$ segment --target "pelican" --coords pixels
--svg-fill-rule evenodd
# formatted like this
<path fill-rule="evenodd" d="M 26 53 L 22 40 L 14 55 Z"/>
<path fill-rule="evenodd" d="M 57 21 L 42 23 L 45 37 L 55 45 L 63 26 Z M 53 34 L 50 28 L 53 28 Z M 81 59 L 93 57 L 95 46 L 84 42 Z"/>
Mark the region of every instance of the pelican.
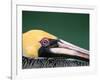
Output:
<path fill-rule="evenodd" d="M 90 60 L 89 59 L 89 51 L 85 49 L 79 47 L 75 45 L 61 39 L 60 39 L 57 37 L 45 31 L 41 30 L 32 30 L 28 31 L 24 33 L 23 34 L 22 38 L 23 46 L 23 56 L 30 58 L 46 57 L 53 57 L 68 56 L 74 56 L 86 59 Z"/>

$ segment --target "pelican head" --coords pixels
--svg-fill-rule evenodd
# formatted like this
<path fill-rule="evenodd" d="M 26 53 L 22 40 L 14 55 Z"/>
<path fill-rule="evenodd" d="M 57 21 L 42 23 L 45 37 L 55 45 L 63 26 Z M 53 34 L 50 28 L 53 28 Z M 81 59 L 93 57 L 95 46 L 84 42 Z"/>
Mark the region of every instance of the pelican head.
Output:
<path fill-rule="evenodd" d="M 88 52 L 89 54 L 88 50 L 84 49 L 70 43 L 58 38 L 58 37 L 55 36 L 45 31 L 41 30 L 30 30 L 30 31 L 23 33 L 23 56 L 31 58 L 44 57 L 54 57 L 58 56 L 57 57 L 62 54 L 63 55 L 67 55 L 76 56 L 84 58 L 89 59 L 89 55 Z"/>

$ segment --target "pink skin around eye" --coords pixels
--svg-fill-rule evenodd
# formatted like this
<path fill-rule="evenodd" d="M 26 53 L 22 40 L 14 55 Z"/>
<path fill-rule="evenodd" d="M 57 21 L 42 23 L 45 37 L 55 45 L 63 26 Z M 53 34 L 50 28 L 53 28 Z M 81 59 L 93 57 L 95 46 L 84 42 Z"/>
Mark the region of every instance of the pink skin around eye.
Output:
<path fill-rule="evenodd" d="M 42 46 L 48 46 L 49 44 L 49 40 L 47 38 L 43 38 L 40 42 Z"/>

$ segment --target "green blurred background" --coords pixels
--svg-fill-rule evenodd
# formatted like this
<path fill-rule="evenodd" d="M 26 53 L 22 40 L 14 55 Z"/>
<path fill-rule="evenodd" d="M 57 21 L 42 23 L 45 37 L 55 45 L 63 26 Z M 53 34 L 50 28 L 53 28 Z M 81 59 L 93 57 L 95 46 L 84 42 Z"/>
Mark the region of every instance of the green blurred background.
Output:
<path fill-rule="evenodd" d="M 89 50 L 89 14 L 75 13 L 64 13 L 48 12 L 44 12 L 28 11 L 22 11 L 22 31 L 23 33 L 30 30 L 35 29 L 41 29 L 55 35 L 64 40 L 72 43 L 88 50 Z"/>

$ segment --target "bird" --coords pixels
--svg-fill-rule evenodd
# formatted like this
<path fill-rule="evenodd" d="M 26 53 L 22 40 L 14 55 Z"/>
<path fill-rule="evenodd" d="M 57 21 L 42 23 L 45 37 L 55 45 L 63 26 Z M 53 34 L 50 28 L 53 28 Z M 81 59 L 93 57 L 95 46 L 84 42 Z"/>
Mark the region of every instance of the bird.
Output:
<path fill-rule="evenodd" d="M 41 57 L 59 57 L 63 56 L 61 57 L 68 56 L 73 56 L 81 58 L 88 60 L 89 60 L 89 51 L 85 49 L 80 47 L 68 42 L 61 39 L 54 35 L 43 30 L 37 29 L 32 29 L 34 30 L 30 30 L 24 33 L 23 32 L 22 39 L 23 52 L 23 56 L 24 56 L 28 58 L 33 58 L 33 59 Z"/>

